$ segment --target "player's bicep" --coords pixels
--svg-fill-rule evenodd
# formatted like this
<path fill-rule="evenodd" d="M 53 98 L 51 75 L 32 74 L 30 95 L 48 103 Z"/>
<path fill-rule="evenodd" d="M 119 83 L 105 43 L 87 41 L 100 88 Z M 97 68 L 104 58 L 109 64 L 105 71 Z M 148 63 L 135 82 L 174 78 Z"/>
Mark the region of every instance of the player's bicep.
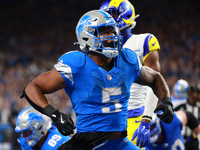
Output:
<path fill-rule="evenodd" d="M 146 58 L 143 64 L 145 65 L 143 66 L 147 66 L 156 71 L 160 72 L 160 68 L 159 57 L 159 53 L 156 51 L 154 51 L 150 53 Z"/>
<path fill-rule="evenodd" d="M 142 69 L 142 71 L 140 75 L 135 82 L 136 83 L 142 84 L 143 85 L 147 85 L 151 86 L 154 81 L 155 77 L 157 72 L 146 66 L 143 66 Z"/>
<path fill-rule="evenodd" d="M 40 75 L 31 82 L 30 84 L 34 84 L 34 85 L 39 87 L 41 91 L 45 94 L 51 93 L 63 88 L 66 86 L 65 82 L 63 78 L 59 72 L 55 69 L 52 69 L 51 71 L 44 73 Z"/>

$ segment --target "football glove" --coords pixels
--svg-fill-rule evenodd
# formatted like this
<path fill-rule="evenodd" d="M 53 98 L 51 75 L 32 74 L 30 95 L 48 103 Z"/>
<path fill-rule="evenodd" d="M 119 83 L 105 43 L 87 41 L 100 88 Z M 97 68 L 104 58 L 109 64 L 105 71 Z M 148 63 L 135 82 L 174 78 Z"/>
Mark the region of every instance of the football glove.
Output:
<path fill-rule="evenodd" d="M 157 117 L 161 119 L 164 123 L 166 123 L 170 124 L 172 121 L 174 117 L 173 110 L 173 105 L 169 97 L 167 97 L 163 99 L 161 104 L 156 108 L 154 112 L 157 113 Z M 158 112 L 162 112 L 163 113 L 158 113 Z"/>
<path fill-rule="evenodd" d="M 22 150 L 32 150 L 34 149 L 30 147 L 26 141 L 26 139 L 20 136 L 17 140 L 20 145 Z"/>
<path fill-rule="evenodd" d="M 56 109 L 50 105 L 49 105 L 44 108 L 43 113 L 51 118 L 53 122 L 61 134 L 66 136 L 74 133 L 75 126 L 73 121 L 70 116 L 63 113 Z"/>
<path fill-rule="evenodd" d="M 133 135 L 132 140 L 131 138 L 132 142 L 137 136 L 136 146 L 140 146 L 140 148 L 145 147 L 150 141 L 150 123 L 146 122 L 141 122 L 140 125 L 136 130 Z"/>

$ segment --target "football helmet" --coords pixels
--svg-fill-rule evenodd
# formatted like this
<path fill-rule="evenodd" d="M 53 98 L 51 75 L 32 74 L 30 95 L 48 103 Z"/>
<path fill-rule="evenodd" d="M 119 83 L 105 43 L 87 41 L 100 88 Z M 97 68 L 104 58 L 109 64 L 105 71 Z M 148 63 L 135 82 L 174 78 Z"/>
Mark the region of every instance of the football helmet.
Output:
<path fill-rule="evenodd" d="M 121 49 L 122 45 L 122 36 L 120 35 L 120 31 L 118 25 L 109 13 L 99 10 L 93 10 L 84 14 L 80 19 L 76 27 L 76 34 L 78 42 L 74 43 L 80 45 L 80 49 L 85 52 L 92 51 L 102 54 L 109 58 L 112 58 L 117 56 Z M 111 37 L 110 35 L 100 36 L 100 31 L 99 33 L 100 28 L 102 31 L 102 27 L 104 30 L 108 29 L 112 30 L 113 35 Z M 106 45 L 105 42 L 110 44 Z"/>
<path fill-rule="evenodd" d="M 151 138 L 150 139 L 150 143 L 156 143 L 159 138 L 161 134 L 162 130 L 160 123 L 160 120 L 156 115 L 155 113 L 152 118 L 154 118 L 151 120 L 153 120 L 150 124 L 150 132 Z"/>
<path fill-rule="evenodd" d="M 24 137 L 23 133 L 21 133 L 21 135 L 19 139 L 18 140 L 19 143 L 23 143 L 25 142 L 31 147 L 35 146 L 37 142 L 41 139 L 45 132 L 47 130 L 51 128 L 51 122 L 50 118 L 42 114 L 36 110 L 32 107 L 29 107 L 21 111 L 17 117 L 16 124 L 15 132 L 20 132 L 27 131 L 28 136 Z"/>
<path fill-rule="evenodd" d="M 119 23 L 120 30 L 125 29 L 123 28 L 130 27 L 128 28 L 132 29 L 136 26 L 136 22 L 135 19 L 140 16 L 139 15 L 135 15 L 135 10 L 133 5 L 127 0 L 105 0 L 100 7 L 100 10 L 102 10 L 110 13 L 114 18 L 117 23 Z"/>
<path fill-rule="evenodd" d="M 187 98 L 188 96 L 187 91 L 189 86 L 188 82 L 182 79 L 181 79 L 177 81 L 174 86 L 174 96 L 177 98 Z"/>

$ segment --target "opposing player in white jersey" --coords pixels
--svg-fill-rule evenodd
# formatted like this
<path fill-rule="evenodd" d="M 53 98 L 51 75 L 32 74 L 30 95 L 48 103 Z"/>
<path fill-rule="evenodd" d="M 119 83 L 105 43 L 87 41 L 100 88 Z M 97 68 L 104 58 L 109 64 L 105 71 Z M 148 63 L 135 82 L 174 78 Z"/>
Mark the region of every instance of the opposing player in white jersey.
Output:
<path fill-rule="evenodd" d="M 140 15 L 135 15 L 135 10 L 133 6 L 129 1 L 125 0 L 107 0 L 102 3 L 100 9 L 109 12 L 119 24 L 121 33 L 122 34 L 124 43 L 123 48 L 128 48 L 134 51 L 139 57 L 141 63 L 145 66 L 147 66 L 157 71 L 160 71 L 159 55 L 160 47 L 159 43 L 157 39 L 154 35 L 149 33 L 139 34 L 132 34 L 131 29 L 135 27 L 136 24 L 135 19 Z M 128 138 L 131 140 L 135 130 L 139 127 L 141 118 L 147 118 L 151 121 L 152 113 L 155 108 L 157 102 L 157 98 L 153 93 L 152 89 L 147 86 L 145 86 L 135 83 L 133 83 L 131 87 L 129 100 L 128 105 Z M 137 145 L 140 143 L 138 138 Z M 132 142 L 136 143 L 136 139 Z M 144 108 L 145 105 L 149 107 Z"/>
<path fill-rule="evenodd" d="M 68 136 L 64 136 L 60 134 L 56 127 L 52 126 L 52 122 L 50 118 L 42 114 L 36 110 L 32 107 L 29 107 L 22 110 L 17 117 L 15 131 L 21 133 L 21 135 L 18 139 L 19 144 L 21 145 L 21 149 L 24 150 L 54 150 L 58 148 L 59 146 L 65 142 L 66 142 L 71 138 Z"/>
<path fill-rule="evenodd" d="M 186 102 L 188 97 L 188 93 L 187 92 L 189 85 L 187 81 L 182 79 L 179 79 L 175 84 L 173 88 L 173 96 L 172 94 L 171 98 L 174 108 L 179 105 Z"/>

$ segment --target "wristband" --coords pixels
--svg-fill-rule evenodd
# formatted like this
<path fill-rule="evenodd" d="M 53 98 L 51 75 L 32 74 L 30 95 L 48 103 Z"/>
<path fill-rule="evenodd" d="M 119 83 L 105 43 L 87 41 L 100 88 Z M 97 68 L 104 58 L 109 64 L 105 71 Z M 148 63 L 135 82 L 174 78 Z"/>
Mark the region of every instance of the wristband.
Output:
<path fill-rule="evenodd" d="M 25 91 L 26 86 L 23 90 L 23 91 L 20 97 L 21 98 L 25 97 L 26 99 L 29 103 L 29 104 L 33 106 L 33 108 L 34 108 L 40 112 L 43 113 L 43 108 L 34 103 L 28 96 Z"/>
<path fill-rule="evenodd" d="M 162 99 L 162 103 L 165 104 L 170 104 L 173 108 L 173 105 L 170 98 L 169 97 L 165 97 Z"/>
<path fill-rule="evenodd" d="M 43 109 L 43 114 L 44 114 L 50 117 L 53 121 L 53 122 L 57 120 L 59 118 L 57 117 L 59 113 L 58 109 L 55 109 L 53 106 L 49 105 L 47 106 Z"/>
<path fill-rule="evenodd" d="M 141 119 L 146 119 L 150 121 L 152 121 L 152 117 L 150 116 L 145 115 L 141 117 L 143 118 Z"/>

